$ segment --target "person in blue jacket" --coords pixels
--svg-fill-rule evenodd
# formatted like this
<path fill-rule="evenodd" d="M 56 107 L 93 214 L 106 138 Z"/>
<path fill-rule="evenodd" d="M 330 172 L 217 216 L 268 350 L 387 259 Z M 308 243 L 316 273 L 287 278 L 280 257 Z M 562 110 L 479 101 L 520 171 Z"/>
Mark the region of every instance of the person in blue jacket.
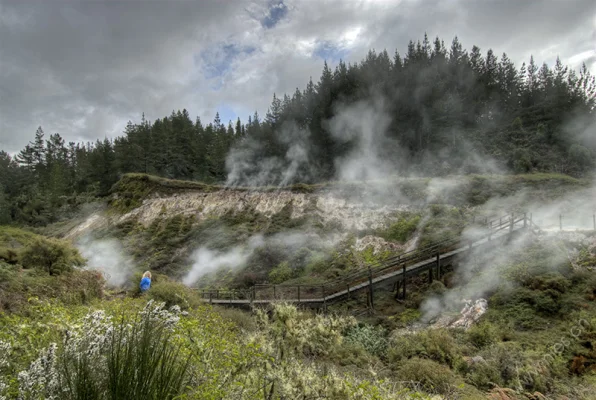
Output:
<path fill-rule="evenodd" d="M 146 291 L 150 288 L 151 282 L 151 273 L 148 271 L 146 271 L 143 275 L 143 276 L 140 283 L 140 288 L 141 292 L 145 292 Z"/>

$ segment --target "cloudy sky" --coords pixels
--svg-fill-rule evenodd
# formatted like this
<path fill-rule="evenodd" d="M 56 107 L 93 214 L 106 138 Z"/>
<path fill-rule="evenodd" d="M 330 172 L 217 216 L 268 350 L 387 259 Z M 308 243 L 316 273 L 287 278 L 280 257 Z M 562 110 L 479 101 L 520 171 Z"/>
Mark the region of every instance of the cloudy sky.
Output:
<path fill-rule="evenodd" d="M 467 49 L 476 43 L 485 53 L 490 47 L 498 54 L 505 52 L 519 65 L 533 54 L 537 62 L 553 63 L 558 54 L 565 63 L 577 68 L 585 61 L 593 73 L 596 69 L 596 2 L 591 0 L 230 0 L 0 0 L 0 149 L 15 153 L 31 140 L 39 124 L 47 134 L 58 132 L 68 141 L 87 141 L 121 134 L 127 120 L 138 121 L 143 111 L 150 120 L 168 115 L 172 110 L 186 108 L 192 116 L 209 122 L 218 110 L 224 122 L 239 116 L 244 120 L 256 110 L 263 116 L 274 94 L 292 93 L 297 86 L 302 89 L 310 76 L 318 80 L 325 58 L 332 66 L 341 58 L 347 61 L 358 61 L 371 49 L 405 52 L 407 41 L 421 39 L 425 32 L 432 38 L 438 35 L 449 45 L 456 34 Z"/>

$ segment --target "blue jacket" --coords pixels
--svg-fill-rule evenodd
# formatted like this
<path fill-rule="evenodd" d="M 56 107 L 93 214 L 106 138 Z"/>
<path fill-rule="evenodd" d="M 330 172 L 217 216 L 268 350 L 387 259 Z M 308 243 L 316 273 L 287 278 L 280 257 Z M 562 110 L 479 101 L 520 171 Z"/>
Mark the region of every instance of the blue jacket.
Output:
<path fill-rule="evenodd" d="M 150 288 L 151 283 L 151 279 L 147 277 L 143 277 L 140 283 L 140 288 L 141 292 L 144 292 Z"/>

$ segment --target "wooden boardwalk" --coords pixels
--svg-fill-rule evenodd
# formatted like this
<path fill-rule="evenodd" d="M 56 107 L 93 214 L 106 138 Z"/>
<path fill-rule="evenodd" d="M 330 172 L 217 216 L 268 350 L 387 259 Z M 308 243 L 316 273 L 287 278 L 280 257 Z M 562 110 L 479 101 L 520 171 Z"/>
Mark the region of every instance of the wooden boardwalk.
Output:
<path fill-rule="evenodd" d="M 274 302 L 286 302 L 324 308 L 328 304 L 348 299 L 358 292 L 367 291 L 369 305 L 374 308 L 374 289 L 378 287 L 392 285 L 397 289 L 396 297 L 406 298 L 406 283 L 408 278 L 426 273 L 430 283 L 435 277 L 440 279 L 443 267 L 451 263 L 454 257 L 480 247 L 491 246 L 497 241 L 506 240 L 509 235 L 518 231 L 528 229 L 533 230 L 537 228 L 525 214 L 513 214 L 486 222 L 478 227 L 478 234 L 471 239 L 450 238 L 435 244 L 391 257 L 380 263 L 366 265 L 364 268 L 335 280 L 323 282 L 319 285 L 256 285 L 247 290 L 200 290 L 203 300 L 212 304 L 236 306 L 264 305 Z"/>

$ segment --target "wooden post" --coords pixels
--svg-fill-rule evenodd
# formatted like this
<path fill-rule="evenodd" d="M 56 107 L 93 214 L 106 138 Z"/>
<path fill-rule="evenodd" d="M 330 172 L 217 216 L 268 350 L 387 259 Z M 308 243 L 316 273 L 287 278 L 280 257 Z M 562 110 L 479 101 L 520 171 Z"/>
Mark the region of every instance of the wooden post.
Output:
<path fill-rule="evenodd" d="M 510 225 L 510 232 L 512 232 L 514 227 L 514 215 L 512 212 L 511 216 Z"/>
<path fill-rule="evenodd" d="M 298 285 L 297 288 L 297 297 L 299 303 L 301 299 L 300 298 L 300 285 Z"/>
<path fill-rule="evenodd" d="M 406 267 L 404 264 L 402 272 L 403 291 L 403 298 L 405 301 L 406 295 Z"/>
<path fill-rule="evenodd" d="M 256 301 L 256 288 L 253 284 L 252 291 L 253 302 L 255 299 Z"/>
<path fill-rule="evenodd" d="M 327 311 L 326 302 L 325 287 L 323 284 L 322 289 L 323 301 L 324 311 Z"/>
<path fill-rule="evenodd" d="M 217 289 L 216 292 L 216 299 L 219 299 L 219 289 Z"/>
<path fill-rule="evenodd" d="M 433 282 L 433 268 L 432 263 L 428 270 L 428 278 L 429 284 Z"/>
<path fill-rule="evenodd" d="M 345 286 L 347 286 L 347 298 L 349 301 L 350 297 L 350 287 L 349 283 Z"/>
<path fill-rule="evenodd" d="M 374 295 L 372 277 L 372 271 L 370 267 L 368 268 L 369 274 L 369 287 L 370 301 L 370 305 L 371 309 L 374 309 Z"/>
<path fill-rule="evenodd" d="M 525 214 L 524 212 L 524 219 L 523 221 L 524 225 L 523 225 L 525 229 L 527 226 L 526 212 Z"/>
<path fill-rule="evenodd" d="M 209 291 L 209 303 L 212 304 L 212 291 Z"/>
<path fill-rule="evenodd" d="M 437 272 L 437 279 L 440 279 L 441 275 L 441 268 L 440 255 L 438 252 L 436 256 Z"/>

